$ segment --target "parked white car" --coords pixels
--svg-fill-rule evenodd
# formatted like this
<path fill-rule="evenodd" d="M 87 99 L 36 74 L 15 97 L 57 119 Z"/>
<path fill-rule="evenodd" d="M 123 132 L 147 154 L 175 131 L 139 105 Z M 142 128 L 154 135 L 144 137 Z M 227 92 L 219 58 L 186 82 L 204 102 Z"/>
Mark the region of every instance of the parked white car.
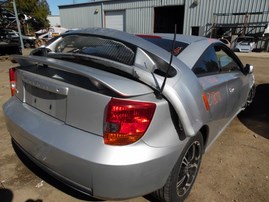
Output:
<path fill-rule="evenodd" d="M 236 39 L 234 43 L 234 51 L 245 52 L 252 52 L 256 47 L 256 43 L 254 37 L 248 36 L 244 36 L 240 37 L 236 38 Z"/>

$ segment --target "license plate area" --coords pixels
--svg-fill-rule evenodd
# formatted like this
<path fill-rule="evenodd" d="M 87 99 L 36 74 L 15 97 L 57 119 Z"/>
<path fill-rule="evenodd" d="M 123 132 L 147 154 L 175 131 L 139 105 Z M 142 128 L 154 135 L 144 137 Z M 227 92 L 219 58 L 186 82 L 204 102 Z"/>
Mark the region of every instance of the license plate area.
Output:
<path fill-rule="evenodd" d="M 27 83 L 24 84 L 25 88 L 25 102 L 35 108 L 43 112 L 63 121 L 65 121 L 66 117 L 67 96 L 59 94 L 44 90 L 35 86 L 33 86 Z"/>

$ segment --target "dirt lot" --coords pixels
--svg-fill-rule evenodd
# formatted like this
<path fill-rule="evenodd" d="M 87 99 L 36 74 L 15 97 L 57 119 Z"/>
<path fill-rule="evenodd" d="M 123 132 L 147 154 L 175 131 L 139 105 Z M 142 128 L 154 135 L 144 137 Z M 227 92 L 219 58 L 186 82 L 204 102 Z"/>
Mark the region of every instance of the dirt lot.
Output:
<path fill-rule="evenodd" d="M 253 104 L 251 108 L 248 112 L 242 113 L 236 118 L 204 156 L 200 172 L 190 195 L 186 201 L 189 202 L 212 202 L 216 201 L 227 202 L 238 202 L 242 201 L 247 202 L 252 202 L 269 201 L 269 103 L 269 53 L 251 53 L 249 54 L 239 54 L 244 64 L 249 63 L 254 65 L 257 87 L 257 93 Z M 73 201 L 96 201 L 67 187 L 49 176 L 31 163 L 20 153 L 16 154 L 12 146 L 9 134 L 8 134 L 3 117 L 2 108 L 0 110 L 0 201 L 28 202 Z M 8 76 L 8 68 L 14 66 L 9 60 L 2 60 L 0 63 L 0 107 L 9 98 L 10 94 Z M 126 201 L 131 202 L 135 202 L 156 201 L 146 196 Z"/>

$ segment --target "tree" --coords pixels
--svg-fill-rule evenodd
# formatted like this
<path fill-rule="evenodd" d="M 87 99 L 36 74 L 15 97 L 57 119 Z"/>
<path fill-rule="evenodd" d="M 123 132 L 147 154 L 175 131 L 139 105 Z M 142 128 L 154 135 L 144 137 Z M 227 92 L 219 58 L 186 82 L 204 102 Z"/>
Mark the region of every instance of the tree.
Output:
<path fill-rule="evenodd" d="M 47 17 L 50 13 L 49 6 L 46 0 L 16 0 L 16 4 L 19 15 L 20 20 L 23 25 L 25 22 L 30 23 L 31 26 L 36 30 L 42 29 L 43 28 L 47 28 L 49 27 L 49 23 L 47 19 Z M 12 4 L 12 0 L 8 0 L 8 1 L 10 5 Z M 29 18 L 25 17 L 27 16 L 31 17 Z"/>

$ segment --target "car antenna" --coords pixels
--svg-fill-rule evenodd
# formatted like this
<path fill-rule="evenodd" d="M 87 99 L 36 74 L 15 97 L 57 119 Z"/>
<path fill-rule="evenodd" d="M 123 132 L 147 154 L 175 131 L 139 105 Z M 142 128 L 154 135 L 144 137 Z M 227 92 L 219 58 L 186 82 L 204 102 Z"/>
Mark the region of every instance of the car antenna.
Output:
<path fill-rule="evenodd" d="M 165 77 L 159 92 L 158 98 L 161 99 L 162 97 L 162 93 L 166 83 L 167 78 L 169 74 L 169 70 L 170 71 L 173 58 L 173 53 L 176 39 L 177 29 L 177 24 L 175 24 L 174 36 L 172 45 L 170 55 L 171 53 L 170 58 L 169 65 L 165 74 Z"/>

